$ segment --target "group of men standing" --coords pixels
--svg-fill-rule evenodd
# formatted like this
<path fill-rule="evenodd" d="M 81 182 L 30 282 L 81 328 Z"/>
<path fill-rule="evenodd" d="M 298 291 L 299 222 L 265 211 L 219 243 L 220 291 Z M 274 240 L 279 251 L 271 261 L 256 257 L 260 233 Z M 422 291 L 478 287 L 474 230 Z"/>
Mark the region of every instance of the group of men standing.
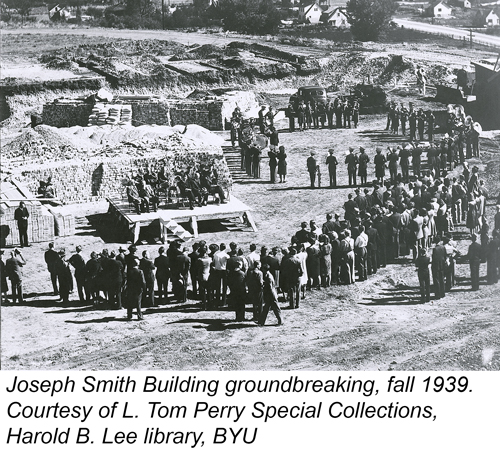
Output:
<path fill-rule="evenodd" d="M 289 131 L 293 133 L 296 129 L 295 122 L 296 117 L 299 131 L 315 128 L 315 129 L 327 127 L 331 129 L 336 128 L 351 128 L 351 124 L 356 129 L 359 122 L 359 115 L 360 105 L 358 100 L 345 97 L 338 97 L 333 100 L 329 100 L 325 103 L 312 100 L 305 101 L 301 100 L 295 105 L 291 101 L 285 110 L 285 114 L 289 121 Z"/>

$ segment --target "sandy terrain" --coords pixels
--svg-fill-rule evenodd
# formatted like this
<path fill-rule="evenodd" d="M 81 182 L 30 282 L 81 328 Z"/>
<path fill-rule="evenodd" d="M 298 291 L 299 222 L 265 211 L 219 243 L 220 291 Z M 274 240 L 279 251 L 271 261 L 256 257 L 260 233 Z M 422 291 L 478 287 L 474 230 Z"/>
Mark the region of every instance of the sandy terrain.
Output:
<path fill-rule="evenodd" d="M 192 369 L 249 370 L 265 369 L 376 370 L 461 370 L 500 369 L 498 319 L 500 315 L 500 285 L 485 286 L 485 264 L 481 268 L 481 288 L 479 292 L 470 292 L 468 263 L 457 264 L 458 284 L 446 298 L 426 304 L 420 304 L 416 271 L 410 261 L 405 259 L 381 269 L 366 282 L 349 287 L 334 287 L 308 293 L 299 310 L 290 310 L 282 303 L 285 326 L 277 328 L 271 313 L 267 327 L 260 328 L 251 322 L 234 323 L 234 313 L 228 311 L 204 312 L 193 299 L 186 304 L 172 304 L 146 309 L 145 322 L 125 322 L 126 312 L 80 305 L 73 292 L 71 306 L 63 309 L 51 294 L 50 278 L 43 264 L 44 244 L 36 244 L 26 250 L 25 289 L 28 301 L 26 306 L 6 306 L 2 308 L 2 369 Z M 307 188 L 305 160 L 310 150 L 317 150 L 321 159 L 326 157 L 327 149 L 334 146 L 341 155 L 349 145 L 366 145 L 369 155 L 373 157 L 375 142 L 387 144 L 395 139 L 378 130 L 383 129 L 384 117 L 363 118 L 359 130 L 314 130 L 295 134 L 281 133 L 281 140 L 289 153 L 289 181 L 285 184 L 270 185 L 267 180 L 266 160 L 262 162 L 263 180 L 241 179 L 234 185 L 234 195 L 254 208 L 258 232 L 245 228 L 239 231 L 229 231 L 220 225 L 200 223 L 201 237 L 209 242 L 238 242 L 246 251 L 252 242 L 262 245 L 285 245 L 302 220 L 314 219 L 321 224 L 326 212 L 341 212 L 341 206 L 351 190 L 345 187 L 311 190 Z M 87 258 L 91 250 L 117 249 L 118 243 L 101 239 L 112 237 L 102 214 L 107 207 L 102 204 L 79 212 L 78 227 L 76 237 L 57 239 L 56 246 L 72 251 L 76 244 L 82 244 Z M 491 194 L 498 195 L 498 164 L 482 165 Z M 484 140 L 482 162 L 499 162 L 500 152 L 498 142 Z M 346 183 L 346 169 L 341 165 L 338 176 L 341 186 Z M 465 254 L 469 240 L 459 240 L 459 250 Z M 228 149 L 228 160 L 234 165 L 236 154 Z M 466 238 L 466 229 L 458 228 L 457 238 Z M 157 246 L 145 245 L 138 249 L 149 249 L 156 255 Z M 488 220 L 492 221 L 493 205 L 488 205 Z M 248 305 L 247 318 L 252 317 Z"/>
<path fill-rule="evenodd" d="M 469 265 L 461 260 L 457 265 L 457 286 L 443 299 L 426 304 L 420 304 L 416 269 L 405 257 L 381 270 L 366 282 L 309 292 L 298 310 L 290 310 L 282 303 L 285 325 L 277 328 L 271 313 L 266 327 L 260 328 L 250 321 L 235 323 L 233 311 L 204 312 L 195 300 L 146 309 L 144 322 L 127 322 L 125 311 L 110 310 L 104 303 L 100 309 L 80 304 L 75 293 L 70 296 L 71 305 L 65 309 L 51 293 L 50 277 L 43 262 L 46 243 L 37 243 L 23 251 L 28 262 L 23 273 L 27 304 L 21 306 L 3 305 L 1 309 L 1 369 L 114 369 L 293 370 L 500 370 L 500 285 L 488 286 L 485 281 L 486 265 L 481 265 L 481 287 L 479 292 L 470 292 Z M 200 223 L 200 237 L 208 242 L 236 242 L 247 251 L 249 244 L 285 246 L 302 221 L 313 219 L 321 225 L 327 212 L 339 212 L 348 195 L 346 167 L 341 163 L 338 173 L 339 189 L 307 189 L 306 159 L 312 149 L 316 150 L 320 159 L 325 159 L 329 148 L 334 147 L 341 157 L 349 146 L 365 146 L 371 158 L 376 147 L 399 143 L 399 138 L 384 134 L 385 118 L 381 116 L 361 117 L 360 129 L 354 130 L 314 130 L 301 133 L 281 133 L 280 138 L 288 153 L 288 183 L 271 185 L 267 181 L 267 160 L 262 161 L 262 180 L 253 180 L 235 172 L 234 196 L 252 207 L 258 228 L 256 234 L 246 227 L 230 230 L 221 223 Z M 187 44 L 227 44 L 236 36 L 137 30 L 112 30 L 2 29 L 2 78 L 7 76 L 3 69 L 23 74 L 18 58 L 34 64 L 42 51 L 58 49 L 63 36 L 66 45 L 93 44 L 112 38 L 171 39 Z M 107 204 L 101 203 L 70 208 L 77 218 L 76 236 L 56 239 L 56 247 L 72 252 L 78 243 L 87 259 L 92 250 L 115 249 L 119 246 L 106 217 Z M 471 59 L 491 58 L 492 52 L 463 49 L 434 43 L 429 41 L 418 44 L 365 44 L 366 55 L 374 58 L 400 54 L 415 61 L 424 60 L 437 65 L 446 64 L 455 69 L 469 65 Z M 482 142 L 481 160 L 470 161 L 478 165 L 492 197 L 499 196 L 500 142 L 497 133 L 490 132 Z M 45 91 L 36 98 L 20 95 L 14 103 L 15 124 L 25 123 L 29 112 L 39 109 L 45 96 L 50 100 L 59 94 Z M 283 81 L 260 82 L 257 88 L 279 104 L 304 80 L 288 79 Z M 467 230 L 460 226 L 456 231 L 460 253 L 465 254 L 469 243 Z M 229 166 L 238 167 L 238 152 L 225 148 Z M 53 74 L 34 66 L 29 76 L 51 79 Z M 313 52 L 319 57 L 331 51 L 295 47 L 296 53 Z M 157 245 L 140 245 L 138 250 L 148 249 L 156 257 Z M 311 77 L 310 82 L 332 83 L 328 73 L 322 79 Z M 494 207 L 491 199 L 486 210 L 491 225 Z M 409 93 L 395 98 L 400 102 L 416 99 Z M 16 130 L 2 129 L 3 136 L 16 135 Z M 417 99 L 417 108 L 426 101 Z M 351 71 L 344 78 L 350 83 Z M 238 36 L 237 40 L 255 40 Z M 248 305 L 247 318 L 252 317 Z"/>

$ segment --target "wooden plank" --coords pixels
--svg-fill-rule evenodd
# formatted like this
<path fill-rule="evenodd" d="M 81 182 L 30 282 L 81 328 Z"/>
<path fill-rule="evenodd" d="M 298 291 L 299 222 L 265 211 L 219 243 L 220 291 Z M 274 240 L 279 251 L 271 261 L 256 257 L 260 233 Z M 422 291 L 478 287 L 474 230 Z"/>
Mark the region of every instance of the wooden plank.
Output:
<path fill-rule="evenodd" d="M 134 233 L 133 242 L 134 244 L 138 242 L 140 233 L 141 224 L 138 222 L 134 224 L 133 229 L 133 235 Z"/>
<path fill-rule="evenodd" d="M 254 232 L 257 232 L 257 228 L 252 216 L 251 215 L 250 211 L 248 211 L 246 212 L 247 222 L 252 228 Z"/>

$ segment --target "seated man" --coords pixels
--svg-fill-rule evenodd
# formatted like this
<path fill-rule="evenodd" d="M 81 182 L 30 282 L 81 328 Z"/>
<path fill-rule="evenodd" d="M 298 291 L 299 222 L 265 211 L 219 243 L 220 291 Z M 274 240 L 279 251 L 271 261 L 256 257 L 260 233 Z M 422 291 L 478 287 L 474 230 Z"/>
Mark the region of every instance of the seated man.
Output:
<path fill-rule="evenodd" d="M 195 197 L 195 193 L 193 191 L 193 186 L 196 191 L 196 186 L 192 182 L 192 180 L 189 180 L 186 174 L 181 174 L 178 181 L 177 185 L 179 189 L 181 196 L 186 197 L 188 200 L 190 209 L 194 208 Z M 197 205 L 201 206 L 201 201 L 199 201 Z M 200 191 L 197 192 L 200 198 Z"/>
<path fill-rule="evenodd" d="M 216 202 L 218 203 L 223 202 L 221 203 L 226 203 L 226 197 L 224 193 L 223 188 L 217 183 L 218 181 L 216 175 L 211 169 L 205 169 L 201 170 L 201 174 L 200 178 L 201 182 L 201 186 L 206 189 L 209 193 L 213 195 L 217 195 Z"/>
<path fill-rule="evenodd" d="M 139 193 L 135 185 L 131 180 L 126 190 L 128 202 L 134 204 L 135 209 L 137 214 L 141 214 L 141 199 L 139 195 Z"/>
<path fill-rule="evenodd" d="M 143 179 L 138 186 L 138 192 L 141 199 L 141 203 L 149 214 L 150 205 L 156 213 L 157 209 L 157 205 L 159 200 L 151 186 L 146 183 Z"/>

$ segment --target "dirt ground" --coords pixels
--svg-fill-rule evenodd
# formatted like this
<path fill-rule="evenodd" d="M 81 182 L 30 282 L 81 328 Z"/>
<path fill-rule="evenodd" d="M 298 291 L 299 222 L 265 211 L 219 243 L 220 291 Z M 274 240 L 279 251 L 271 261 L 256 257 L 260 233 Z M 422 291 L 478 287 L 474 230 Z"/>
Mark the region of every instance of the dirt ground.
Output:
<path fill-rule="evenodd" d="M 403 258 L 381 270 L 366 282 L 309 292 L 298 310 L 290 310 L 282 302 L 284 326 L 274 328 L 275 320 L 271 313 L 266 327 L 261 328 L 249 321 L 236 323 L 231 311 L 202 311 L 195 299 L 185 304 L 171 304 L 145 310 L 145 322 L 126 322 L 126 311 L 109 310 L 105 305 L 98 309 L 80 304 L 75 293 L 70 296 L 71 305 L 65 309 L 51 293 L 50 278 L 42 259 L 48 243 L 36 243 L 23 251 L 28 262 L 23 275 L 27 303 L 21 306 L 3 305 L 1 309 L 1 369 L 90 369 L 252 370 L 500 370 L 500 285 L 485 285 L 486 264 L 481 265 L 481 286 L 478 292 L 471 292 L 468 263 L 459 260 L 457 267 L 457 286 L 443 299 L 426 304 L 420 304 L 416 271 L 411 261 Z M 362 117 L 359 129 L 315 130 L 291 134 L 284 130 L 279 136 L 288 153 L 288 180 L 286 184 L 268 184 L 267 160 L 262 160 L 262 180 L 253 180 L 236 174 L 233 195 L 251 207 L 259 231 L 212 222 L 199 223 L 200 238 L 209 242 L 237 242 L 247 253 L 249 245 L 285 246 L 301 222 L 313 219 L 321 225 L 327 212 L 338 212 L 352 190 L 346 187 L 347 175 L 345 165 L 338 166 L 338 189 L 309 189 L 305 161 L 311 150 L 316 150 L 322 163 L 332 146 L 341 157 L 350 146 L 364 146 L 372 159 L 377 145 L 387 146 L 399 143 L 399 138 L 384 134 L 385 118 L 381 116 Z M 34 64 L 41 52 L 60 47 L 62 32 L 66 46 L 100 43 L 102 38 L 171 39 L 189 45 L 194 43 L 224 45 L 237 37 L 191 33 L 114 30 L 2 30 L 2 69 L 16 71 L 24 64 Z M 77 225 L 76 236 L 56 239 L 55 246 L 71 253 L 79 243 L 87 259 L 92 250 L 117 249 L 119 245 L 107 221 L 107 203 L 72 206 Z M 365 51 L 374 57 L 400 54 L 415 61 L 427 61 L 431 64 L 447 64 L 456 69 L 470 64 L 470 50 L 426 42 L 406 44 L 366 44 Z M 481 160 L 471 160 L 471 164 L 477 164 L 493 199 L 499 194 L 500 144 L 498 133 L 489 133 L 490 139 L 482 139 Z M 39 98 L 20 97 L 13 103 L 16 128 L 27 121 L 30 112 L 41 105 Z M 255 90 L 264 91 L 295 87 L 305 79 L 259 82 Z M 460 253 L 465 254 L 469 243 L 467 229 L 460 227 L 455 231 Z M 230 166 L 238 166 L 238 152 L 226 146 L 225 151 Z M 398 101 L 423 103 L 411 94 L 395 97 Z M 280 106 L 288 96 L 275 94 L 268 97 Z M 494 212 L 493 200 L 489 200 L 487 211 L 488 220 L 491 225 Z M 493 53 L 475 50 L 473 59 L 491 57 Z M 148 248 L 155 257 L 158 245 L 139 245 L 139 251 Z M 42 79 L 53 76 L 41 69 L 31 74 Z M 309 82 L 331 82 L 327 69 L 324 79 L 311 78 Z M 2 137 L 18 131 L 3 128 Z M 325 186 L 326 165 L 322 165 Z M 328 52 L 311 49 L 319 55 Z M 237 40 L 256 41 L 238 36 Z M 248 305 L 247 318 L 252 317 Z"/>
<path fill-rule="evenodd" d="M 171 304 L 145 310 L 145 321 L 126 322 L 126 312 L 81 305 L 73 292 L 70 306 L 64 309 L 51 293 L 50 277 L 43 263 L 43 254 L 47 244 L 35 244 L 24 251 L 27 261 L 24 282 L 27 305 L 2 307 L 2 369 L 74 369 L 265 370 L 500 370 L 500 296 L 499 285 L 489 286 L 485 281 L 486 264 L 481 265 L 481 286 L 478 292 L 471 292 L 468 264 L 463 261 L 457 265 L 457 286 L 443 299 L 426 304 L 420 304 L 417 275 L 412 262 L 404 258 L 380 270 L 366 282 L 308 292 L 299 310 L 288 310 L 286 303 L 281 303 L 285 325 L 274 328 L 275 320 L 271 312 L 267 327 L 260 328 L 250 321 L 235 322 L 233 311 L 202 311 L 194 299 L 185 304 Z M 339 189 L 309 189 L 305 161 L 310 151 L 316 150 L 320 159 L 325 160 L 329 148 L 334 147 L 338 155 L 343 155 L 347 147 L 364 145 L 372 159 L 376 145 L 392 145 L 400 140 L 384 133 L 385 118 L 381 116 L 362 117 L 359 129 L 321 130 L 290 133 L 283 131 L 280 138 L 289 155 L 288 183 L 271 185 L 268 181 L 267 160 L 262 161 L 262 180 L 238 178 L 232 194 L 252 207 L 259 231 L 255 233 L 248 228 L 230 231 L 220 224 L 200 223 L 201 238 L 209 242 L 236 242 L 247 252 L 249 244 L 284 246 L 303 220 L 315 219 L 321 225 L 327 212 L 342 212 L 341 207 L 351 189 L 345 186 L 347 179 L 345 166 L 341 164 L 338 171 Z M 72 252 L 76 244 L 82 244 L 86 258 L 92 250 L 117 249 L 105 220 L 106 203 L 73 209 L 78 217 L 76 236 L 56 239 L 56 247 Z M 499 185 L 500 140 L 483 140 L 481 161 L 471 161 L 479 166 L 493 197 L 498 195 Z M 459 227 L 456 231 L 460 252 L 465 255 L 469 242 L 466 229 Z M 237 153 L 226 147 L 229 165 L 237 164 Z M 156 256 L 158 245 L 140 245 L 139 250 L 148 249 Z M 486 211 L 491 225 L 494 206 L 491 200 Z M 248 305 L 246 317 L 252 317 Z"/>

